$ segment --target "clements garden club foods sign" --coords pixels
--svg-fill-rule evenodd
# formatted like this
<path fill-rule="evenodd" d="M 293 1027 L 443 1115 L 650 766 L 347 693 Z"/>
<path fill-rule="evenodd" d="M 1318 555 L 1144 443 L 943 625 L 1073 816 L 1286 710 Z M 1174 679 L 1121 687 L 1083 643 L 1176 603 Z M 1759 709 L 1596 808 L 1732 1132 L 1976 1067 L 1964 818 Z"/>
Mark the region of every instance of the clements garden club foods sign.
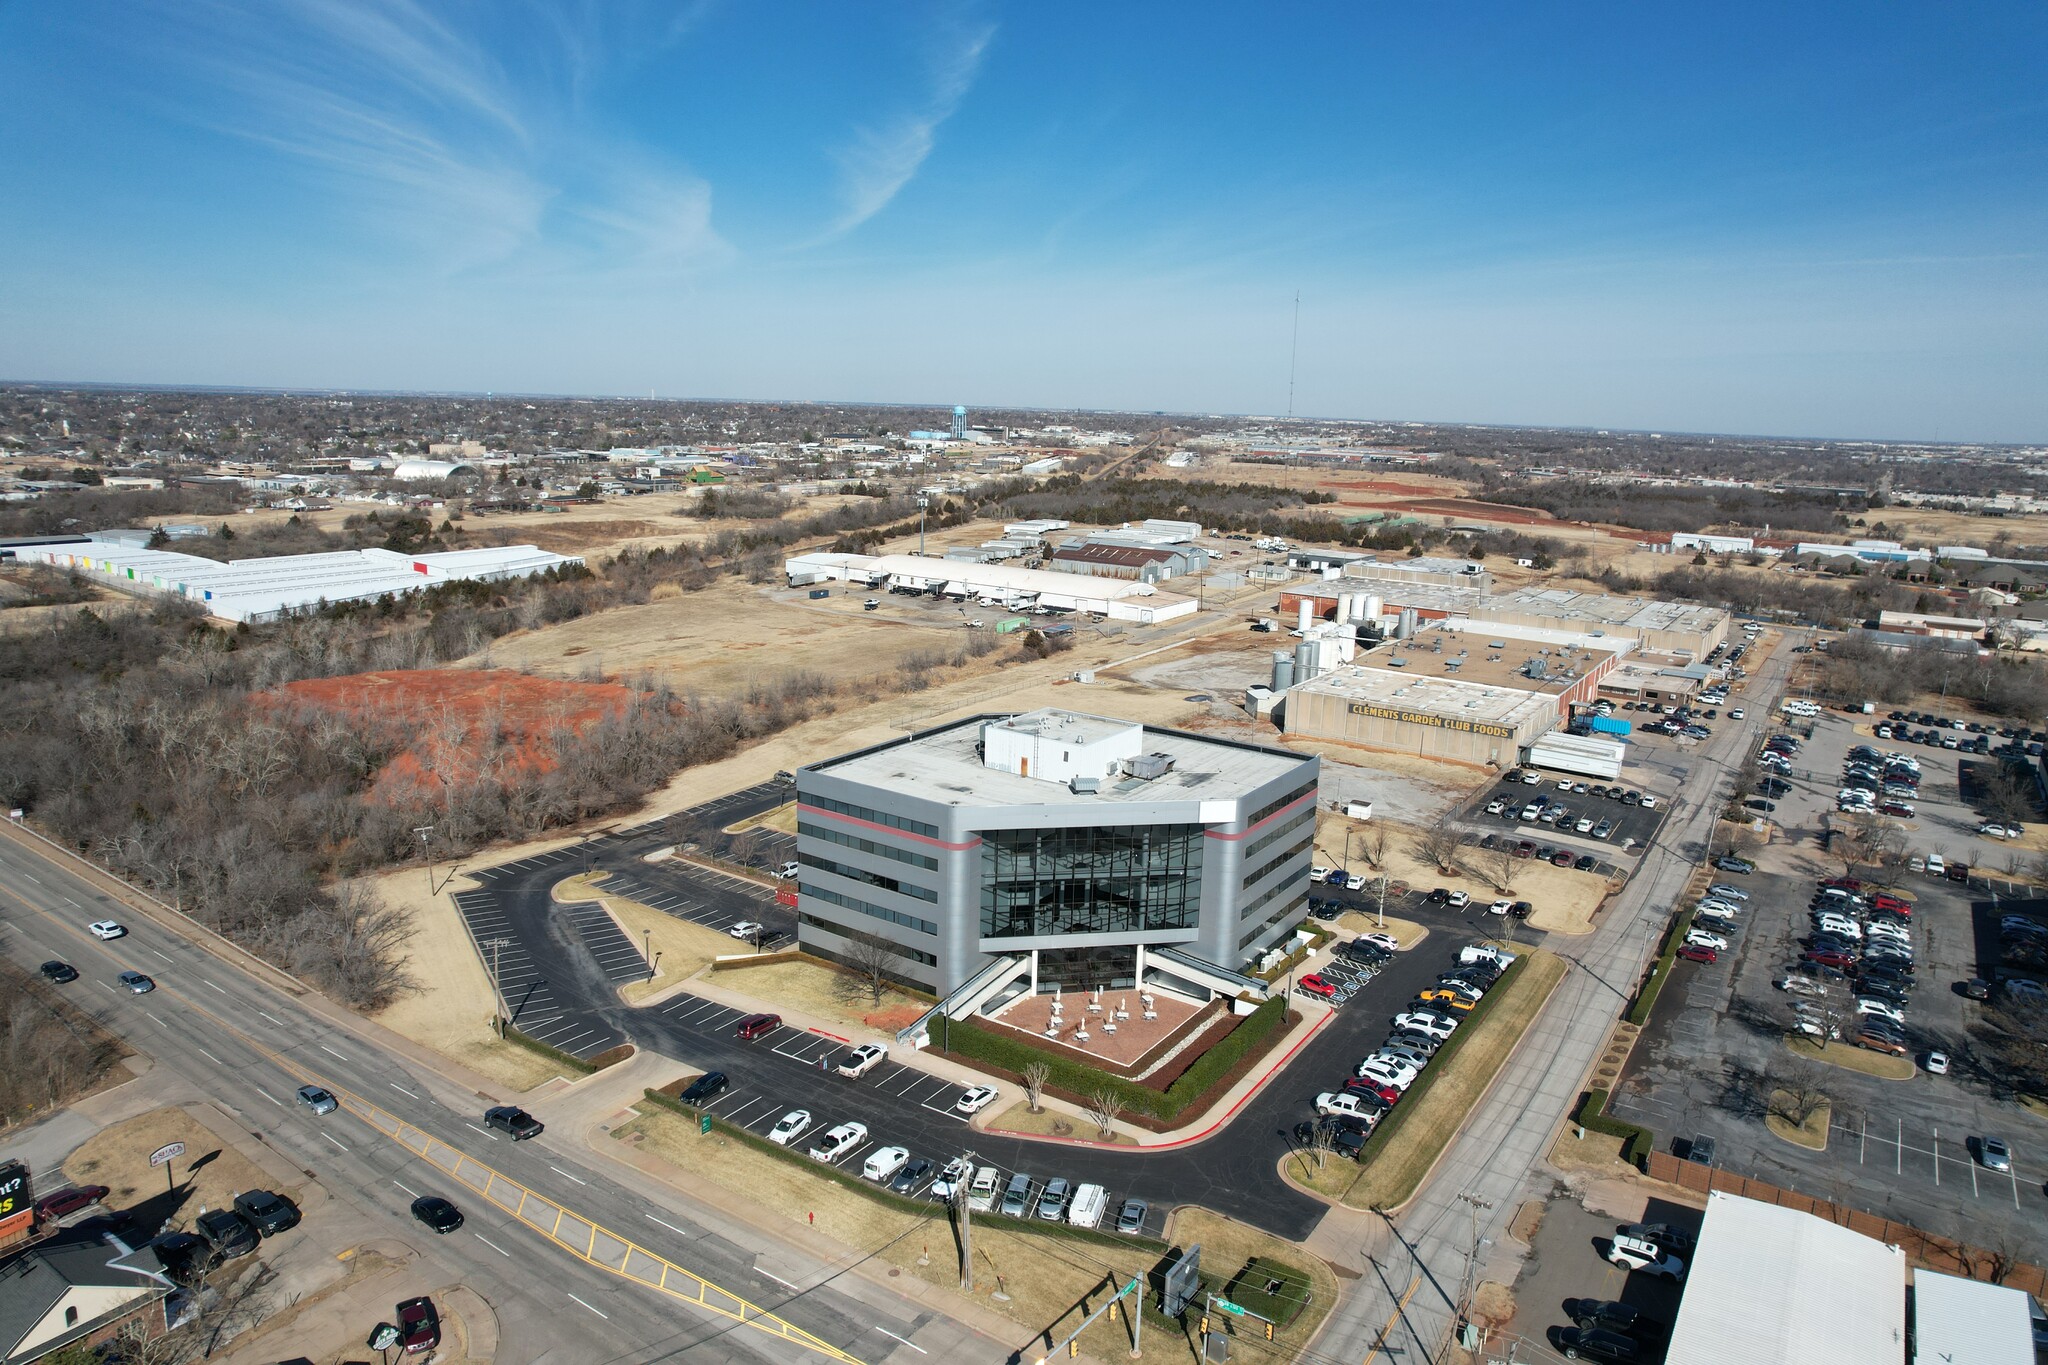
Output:
<path fill-rule="evenodd" d="M 1349 704 L 1348 710 L 1352 714 L 1424 726 L 1477 734 L 1504 739 L 1513 738 L 1514 730 L 1510 727 L 1498 724 L 1445 717 L 1362 702 Z"/>

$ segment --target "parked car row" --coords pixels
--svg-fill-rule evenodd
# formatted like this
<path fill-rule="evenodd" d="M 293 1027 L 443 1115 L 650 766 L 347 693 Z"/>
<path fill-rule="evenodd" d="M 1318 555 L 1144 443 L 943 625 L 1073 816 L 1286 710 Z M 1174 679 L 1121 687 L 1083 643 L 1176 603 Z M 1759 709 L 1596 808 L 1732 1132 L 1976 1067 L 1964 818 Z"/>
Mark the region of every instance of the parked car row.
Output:
<path fill-rule="evenodd" d="M 1391 1021 L 1394 1029 L 1380 1049 L 1361 1060 L 1340 1089 L 1319 1093 L 1312 1102 L 1319 1116 L 1328 1123 L 1336 1147 L 1354 1156 L 1366 1137 L 1420 1077 L 1434 1055 L 1514 961 L 1514 955 L 1485 945 L 1462 948 L 1457 961 Z"/>
<path fill-rule="evenodd" d="M 1575 1299 L 1564 1304 L 1573 1325 L 1554 1331 L 1551 1341 L 1564 1357 L 1627 1365 L 1661 1359 L 1670 1331 L 1669 1323 L 1650 1317 L 1631 1305 L 1613 1300 Z M 1627 1271 L 1637 1271 L 1682 1283 L 1695 1243 L 1691 1235 L 1667 1223 L 1636 1223 L 1619 1226 L 1609 1245 L 1605 1259 Z"/>
<path fill-rule="evenodd" d="M 1296 983 L 1295 992 L 1340 1007 L 1378 975 L 1397 947 L 1397 940 L 1386 934 L 1368 933 L 1342 944 L 1335 950 L 1330 961 L 1314 972 L 1303 976 Z"/>
<path fill-rule="evenodd" d="M 1794 1031 L 1827 1041 L 1847 1037 L 1860 1046 L 1899 1057 L 1907 1054 L 1905 1031 L 1915 969 L 1910 903 L 1868 887 L 1851 877 L 1823 880 L 1808 907 L 1812 928 L 1802 941 L 1802 956 L 1777 984 L 1793 998 Z"/>
<path fill-rule="evenodd" d="M 1886 722 L 1877 727 L 1877 736 L 1981 754 L 1995 753 L 2017 757 L 2039 757 L 2048 741 L 2048 732 L 2010 726 L 1998 727 L 1988 723 L 1961 720 L 1926 712 L 1894 710 L 1888 713 Z M 1993 738 L 2002 739 L 2003 743 L 1991 745 Z"/>
<path fill-rule="evenodd" d="M 1679 958 L 1704 964 L 1714 964 L 1722 953 L 1729 951 L 1733 938 L 1740 929 L 1739 918 L 1745 909 L 1750 894 L 1726 883 L 1709 886 L 1692 910 L 1692 920 L 1678 950 Z"/>
<path fill-rule="evenodd" d="M 1843 783 L 1837 794 L 1837 809 L 1845 813 L 1869 814 L 1878 813 L 1901 819 L 1913 819 L 1921 776 L 1920 764 L 1916 758 L 1859 744 L 1851 749 L 1845 760 Z"/>

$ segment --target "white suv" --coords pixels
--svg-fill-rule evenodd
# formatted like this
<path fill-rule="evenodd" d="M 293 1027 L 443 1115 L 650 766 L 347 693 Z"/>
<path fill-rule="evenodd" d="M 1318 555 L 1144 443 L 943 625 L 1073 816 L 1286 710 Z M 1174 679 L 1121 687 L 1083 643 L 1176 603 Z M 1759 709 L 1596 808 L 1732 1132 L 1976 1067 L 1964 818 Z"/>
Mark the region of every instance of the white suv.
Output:
<path fill-rule="evenodd" d="M 1626 1236 L 1615 1236 L 1607 1258 L 1613 1263 L 1630 1270 L 1640 1270 L 1676 1281 L 1683 1280 L 1686 1265 L 1680 1258 L 1667 1254 L 1654 1244 Z"/>

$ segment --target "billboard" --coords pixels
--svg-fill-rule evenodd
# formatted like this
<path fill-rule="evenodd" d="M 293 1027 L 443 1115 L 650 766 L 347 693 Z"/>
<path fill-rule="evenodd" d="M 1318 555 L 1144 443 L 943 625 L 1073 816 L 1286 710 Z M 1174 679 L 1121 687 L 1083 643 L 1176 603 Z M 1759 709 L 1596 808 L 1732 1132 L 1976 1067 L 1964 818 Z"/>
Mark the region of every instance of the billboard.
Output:
<path fill-rule="evenodd" d="M 27 1164 L 17 1161 L 0 1162 L 0 1246 L 29 1233 L 33 1220 L 32 1189 Z"/>

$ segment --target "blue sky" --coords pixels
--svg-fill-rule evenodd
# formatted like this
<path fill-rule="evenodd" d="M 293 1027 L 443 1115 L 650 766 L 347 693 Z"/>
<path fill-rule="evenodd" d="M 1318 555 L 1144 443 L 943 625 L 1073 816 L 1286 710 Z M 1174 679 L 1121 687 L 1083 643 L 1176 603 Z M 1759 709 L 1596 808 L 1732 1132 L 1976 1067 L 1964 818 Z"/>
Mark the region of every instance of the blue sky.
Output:
<path fill-rule="evenodd" d="M 1611 5 L 788 3 L 489 0 L 12 0 L 0 16 L 0 378 L 841 399 L 1276 413 L 1286 410 L 1293 298 L 1301 293 L 1295 411 L 1315 415 L 1938 439 L 2048 441 L 2048 8 L 2038 3 Z"/>

